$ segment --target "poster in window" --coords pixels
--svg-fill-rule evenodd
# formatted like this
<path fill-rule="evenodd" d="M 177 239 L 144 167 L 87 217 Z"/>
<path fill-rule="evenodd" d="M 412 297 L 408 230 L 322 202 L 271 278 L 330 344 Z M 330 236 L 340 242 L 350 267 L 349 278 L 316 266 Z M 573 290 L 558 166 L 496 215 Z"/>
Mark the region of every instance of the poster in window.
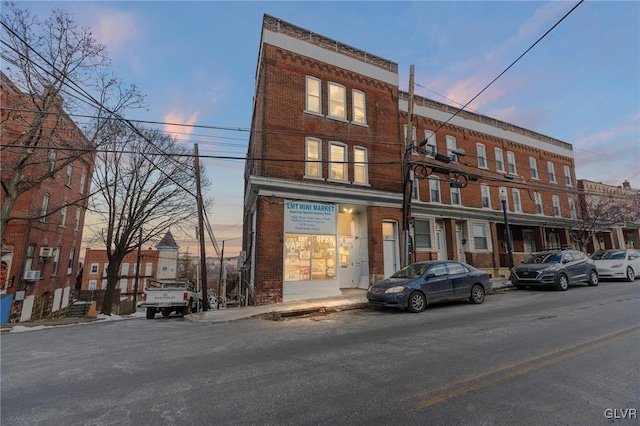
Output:
<path fill-rule="evenodd" d="M 310 262 L 311 236 L 302 234 L 286 234 L 285 243 L 285 281 L 298 281 L 310 279 Z"/>
<path fill-rule="evenodd" d="M 336 235 L 313 235 L 312 242 L 312 279 L 323 280 L 336 279 Z"/>

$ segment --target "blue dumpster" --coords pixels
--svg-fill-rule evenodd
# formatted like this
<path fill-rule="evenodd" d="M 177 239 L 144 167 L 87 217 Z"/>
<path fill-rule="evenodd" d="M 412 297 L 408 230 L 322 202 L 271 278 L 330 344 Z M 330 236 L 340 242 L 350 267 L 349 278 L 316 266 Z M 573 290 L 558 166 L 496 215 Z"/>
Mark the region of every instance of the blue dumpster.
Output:
<path fill-rule="evenodd" d="M 9 323 L 13 294 L 5 294 L 0 296 L 0 324 L 5 324 Z"/>

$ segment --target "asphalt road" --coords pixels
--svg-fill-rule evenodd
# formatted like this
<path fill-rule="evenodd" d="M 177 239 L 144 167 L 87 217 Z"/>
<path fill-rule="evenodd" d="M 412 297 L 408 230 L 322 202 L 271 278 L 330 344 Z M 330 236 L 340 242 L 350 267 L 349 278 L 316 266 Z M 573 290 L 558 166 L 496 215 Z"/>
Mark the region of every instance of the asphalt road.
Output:
<path fill-rule="evenodd" d="M 104 322 L 1 335 L 1 425 L 298 425 L 309 424 L 390 425 L 411 423 L 429 425 L 575 425 L 637 424 L 640 407 L 640 279 L 632 283 L 603 282 L 597 287 L 572 287 L 566 292 L 538 290 L 513 291 L 488 296 L 483 305 L 458 302 L 434 306 L 419 315 L 390 310 L 367 309 L 280 321 L 251 319 L 222 324 L 199 324 L 177 317 Z"/>

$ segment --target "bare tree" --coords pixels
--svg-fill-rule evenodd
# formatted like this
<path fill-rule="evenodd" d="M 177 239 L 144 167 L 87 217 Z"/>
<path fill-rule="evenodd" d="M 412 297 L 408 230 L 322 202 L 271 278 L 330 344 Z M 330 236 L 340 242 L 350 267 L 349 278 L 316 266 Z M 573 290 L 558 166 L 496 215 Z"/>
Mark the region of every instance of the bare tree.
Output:
<path fill-rule="evenodd" d="M 3 132 L 1 149 L 2 157 L 2 199 L 0 233 L 0 241 L 4 241 L 7 224 L 13 220 L 34 220 L 58 212 L 63 206 L 50 205 L 45 214 L 38 209 L 17 211 L 13 208 L 18 198 L 78 160 L 93 164 L 92 152 L 108 137 L 109 121 L 130 108 L 144 106 L 144 101 L 135 86 L 127 86 L 109 72 L 110 63 L 105 54 L 105 48 L 94 39 L 87 28 L 79 28 L 67 11 L 55 10 L 46 20 L 40 20 L 28 11 L 17 8 L 15 4 L 4 2 L 1 23 L 1 54 L 8 78 L 3 74 L 3 87 L 13 93 L 12 98 L 3 98 L 2 112 L 0 126 L 14 131 Z M 76 204 L 85 206 L 88 191 L 74 200 L 66 200 L 65 205 Z M 69 119 L 74 115 L 84 117 L 84 123 L 79 124 Z"/>
<path fill-rule="evenodd" d="M 137 129 L 116 121 L 113 125 L 119 128 L 107 145 L 107 149 L 96 154 L 98 158 L 94 175 L 94 185 L 101 190 L 91 199 L 91 207 L 100 219 L 98 237 L 105 245 L 108 259 L 106 291 L 101 313 L 111 315 L 114 290 L 119 280 L 118 272 L 125 256 L 139 246 L 161 238 L 170 227 L 193 226 L 196 215 L 194 163 L 185 146 L 176 142 L 173 138 L 157 130 Z"/>

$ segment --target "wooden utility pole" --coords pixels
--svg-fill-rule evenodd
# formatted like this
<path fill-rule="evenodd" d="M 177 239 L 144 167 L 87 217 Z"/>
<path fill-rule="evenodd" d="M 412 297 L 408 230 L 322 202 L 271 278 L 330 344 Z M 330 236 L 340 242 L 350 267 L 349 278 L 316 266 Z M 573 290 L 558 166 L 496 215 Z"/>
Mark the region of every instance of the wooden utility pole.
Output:
<path fill-rule="evenodd" d="M 222 297 L 222 293 L 223 291 L 225 295 L 225 299 L 223 302 L 224 307 L 226 307 L 226 285 L 224 286 L 221 285 L 223 280 L 223 270 L 224 264 L 223 266 L 224 254 L 224 241 L 223 239 L 222 244 L 220 263 L 220 271 L 218 287 L 217 307 L 219 310 Z"/>
<path fill-rule="evenodd" d="M 409 242 L 410 236 L 410 232 L 409 228 L 411 220 L 411 202 L 413 187 L 413 178 L 409 160 L 413 153 L 416 146 L 413 137 L 413 115 L 414 93 L 414 65 L 410 65 L 409 91 L 407 123 L 406 140 L 403 153 L 404 178 L 403 185 L 403 216 L 402 267 L 407 266 L 410 262 L 410 247 Z"/>
<path fill-rule="evenodd" d="M 133 304 L 133 309 L 135 313 L 137 310 L 137 295 L 139 287 L 139 280 L 141 261 L 142 255 L 141 257 L 142 234 L 143 229 L 141 225 L 139 233 L 139 237 L 137 253 L 137 264 L 136 268 L 134 285 Z"/>
<path fill-rule="evenodd" d="M 195 168 L 197 192 L 196 196 L 197 200 L 199 234 L 200 250 L 200 271 L 201 283 L 202 303 L 203 311 L 208 311 L 209 305 L 208 301 L 207 282 L 206 253 L 205 244 L 204 221 L 202 195 L 201 190 L 200 169 L 199 160 L 198 145 L 194 143 L 195 161 Z"/>

